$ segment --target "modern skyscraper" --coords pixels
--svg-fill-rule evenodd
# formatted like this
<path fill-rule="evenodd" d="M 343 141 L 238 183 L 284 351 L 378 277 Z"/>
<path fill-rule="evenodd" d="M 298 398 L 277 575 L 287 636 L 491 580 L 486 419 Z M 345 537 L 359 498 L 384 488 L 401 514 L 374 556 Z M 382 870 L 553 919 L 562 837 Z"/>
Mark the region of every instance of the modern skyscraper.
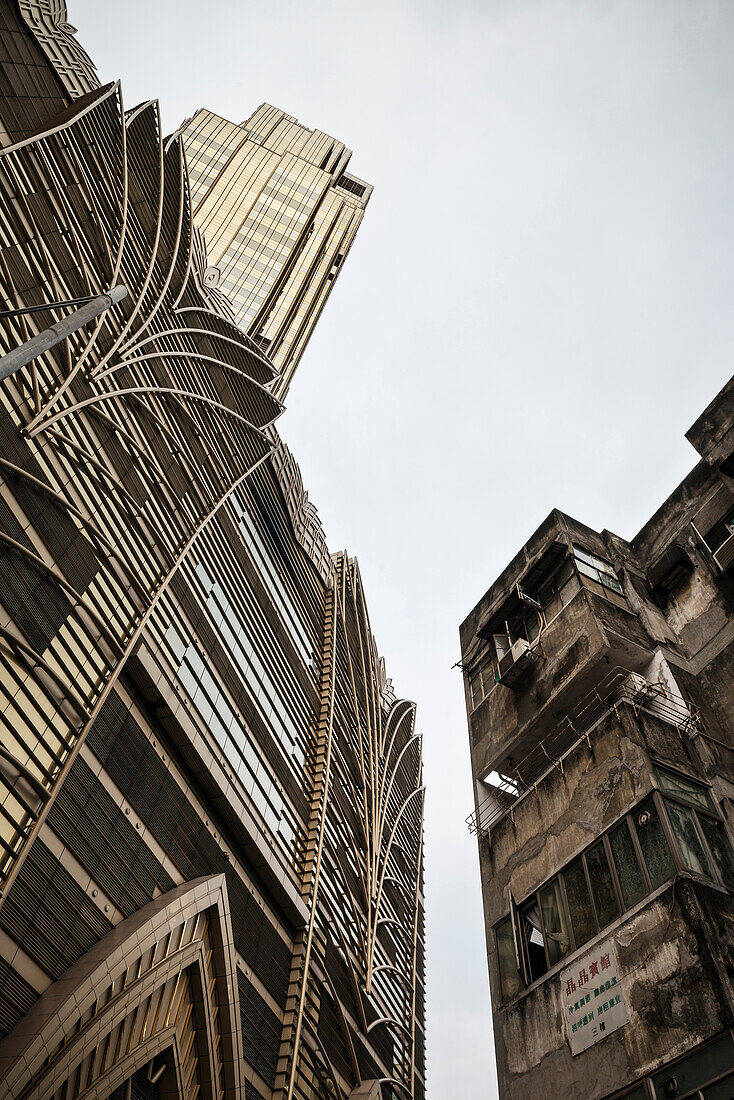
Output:
<path fill-rule="evenodd" d="M 734 379 L 687 433 L 702 459 L 630 543 L 553 511 L 463 622 L 460 631 L 476 803 L 469 825 L 478 836 L 496 1050 L 501 1100 L 520 1100 L 537 1095 L 636 1100 L 719 1100 L 734 1096 L 734 855 L 731 833 L 734 789 Z"/>
<path fill-rule="evenodd" d="M 0 320 L 0 355 L 68 314 L 63 302 L 125 284 L 128 296 L 0 385 L 0 1099 L 26 1096 L 271 1100 L 424 1099 L 421 738 L 415 733 L 413 704 L 395 698 L 371 633 L 359 568 L 345 553 L 331 555 L 293 459 L 273 426 L 282 406 L 271 391 L 277 371 L 258 345 L 224 315 L 207 275 L 204 242 L 192 222 L 181 136 L 162 141 L 157 103 L 124 109 L 120 84 L 98 85 L 57 0 L 0 0 L 0 145 L 0 298 L 17 315 Z"/>
<path fill-rule="evenodd" d="M 207 244 L 210 281 L 221 288 L 233 303 L 235 320 L 268 354 L 280 375 L 273 392 L 283 399 L 316 322 L 347 257 L 373 188 L 346 171 L 352 153 L 342 143 L 320 131 L 310 130 L 277 108 L 264 103 L 245 123 L 238 125 L 202 108 L 181 129 L 188 163 L 194 222 L 203 230 Z"/>

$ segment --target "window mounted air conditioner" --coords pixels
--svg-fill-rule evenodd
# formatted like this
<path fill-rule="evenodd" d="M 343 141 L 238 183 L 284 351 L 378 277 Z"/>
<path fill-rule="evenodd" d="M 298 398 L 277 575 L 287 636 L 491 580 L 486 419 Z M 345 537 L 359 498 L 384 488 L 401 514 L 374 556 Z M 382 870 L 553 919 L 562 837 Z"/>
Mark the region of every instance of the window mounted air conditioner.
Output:
<path fill-rule="evenodd" d="M 722 571 L 726 571 L 734 562 L 734 530 L 732 530 L 728 537 L 713 555 L 716 562 Z"/>
<path fill-rule="evenodd" d="M 499 682 L 511 688 L 535 660 L 535 653 L 529 642 L 524 639 L 517 639 L 499 661 Z"/>
<path fill-rule="evenodd" d="M 638 704 L 644 701 L 647 697 L 648 690 L 650 685 L 644 676 L 633 671 L 621 684 L 615 694 L 611 701 L 613 705 L 623 702 Z"/>

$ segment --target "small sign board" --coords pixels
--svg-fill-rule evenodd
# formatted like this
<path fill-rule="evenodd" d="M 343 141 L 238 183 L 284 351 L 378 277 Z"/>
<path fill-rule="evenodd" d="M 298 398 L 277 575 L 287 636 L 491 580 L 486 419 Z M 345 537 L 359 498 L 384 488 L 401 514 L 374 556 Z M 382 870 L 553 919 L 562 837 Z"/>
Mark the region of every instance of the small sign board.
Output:
<path fill-rule="evenodd" d="M 608 939 L 564 970 L 560 977 L 564 1017 L 572 1055 L 579 1054 L 629 1022 L 628 1015 L 619 975 L 615 949 L 613 940 Z"/>

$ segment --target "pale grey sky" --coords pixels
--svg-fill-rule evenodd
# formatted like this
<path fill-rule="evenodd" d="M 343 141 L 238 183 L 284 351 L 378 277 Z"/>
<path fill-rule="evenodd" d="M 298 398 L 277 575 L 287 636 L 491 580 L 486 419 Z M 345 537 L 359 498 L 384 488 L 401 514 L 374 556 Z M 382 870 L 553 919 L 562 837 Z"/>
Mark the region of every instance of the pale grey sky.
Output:
<path fill-rule="evenodd" d="M 376 635 L 399 693 L 417 700 L 427 777 L 428 1075 L 430 1100 L 496 1097 L 476 848 L 463 823 L 472 803 L 462 686 L 456 669 L 458 624 L 553 506 L 593 526 L 631 537 L 696 460 L 682 434 L 732 372 L 734 277 L 734 1 L 726 0 L 430 0 L 415 2 L 182 0 L 69 0 L 70 16 L 104 80 L 121 76 L 126 105 L 157 95 L 169 131 L 201 105 L 239 122 L 266 99 L 355 149 L 350 170 L 376 186 L 362 229 L 298 372 L 280 426 L 321 514 L 331 546 L 359 556 Z"/>

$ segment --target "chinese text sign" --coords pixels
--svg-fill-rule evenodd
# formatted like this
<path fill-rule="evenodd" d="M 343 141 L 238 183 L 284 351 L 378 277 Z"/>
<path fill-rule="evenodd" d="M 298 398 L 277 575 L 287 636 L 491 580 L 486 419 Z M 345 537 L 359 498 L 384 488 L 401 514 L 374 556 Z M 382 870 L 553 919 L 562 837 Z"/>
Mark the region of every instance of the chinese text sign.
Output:
<path fill-rule="evenodd" d="M 618 972 L 616 955 L 613 940 L 606 940 L 591 952 L 580 958 L 562 972 L 560 978 L 564 1014 L 572 1055 L 580 1053 L 627 1023 L 628 1016 Z"/>

